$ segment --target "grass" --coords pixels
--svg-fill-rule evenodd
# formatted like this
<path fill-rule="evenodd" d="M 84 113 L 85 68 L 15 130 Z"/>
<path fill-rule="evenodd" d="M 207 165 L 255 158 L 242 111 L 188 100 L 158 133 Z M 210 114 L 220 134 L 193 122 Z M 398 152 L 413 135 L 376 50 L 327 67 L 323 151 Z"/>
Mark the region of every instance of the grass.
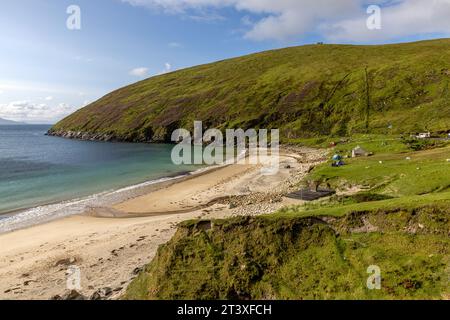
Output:
<path fill-rule="evenodd" d="M 378 229 L 370 233 L 358 233 L 351 230 L 361 222 L 361 217 L 341 218 L 331 224 L 325 224 L 313 218 L 267 216 L 255 218 L 237 218 L 213 222 L 211 229 L 205 228 L 205 222 L 192 221 L 184 224 L 170 241 L 159 249 L 156 257 L 128 287 L 124 299 L 441 299 L 449 293 L 448 280 L 448 271 L 450 240 L 447 236 L 450 222 L 447 213 L 436 207 L 426 207 L 413 212 L 398 211 L 393 213 L 388 223 L 382 218 L 383 212 L 365 213 Z M 366 285 L 368 267 L 374 265 L 381 268 L 382 288 L 378 290 L 369 290 Z M 411 228 L 420 224 L 424 228 L 417 233 L 403 231 L 405 227 Z"/>
<path fill-rule="evenodd" d="M 331 161 L 316 167 L 304 181 L 318 181 L 343 191 L 353 188 L 361 189 L 358 193 L 347 196 L 334 196 L 330 198 L 300 206 L 282 209 L 278 214 L 309 216 L 319 215 L 340 216 L 356 211 L 360 211 L 399 208 L 414 208 L 432 203 L 450 206 L 450 147 L 447 142 L 443 141 L 440 148 L 417 151 L 413 151 L 407 141 L 394 136 L 372 135 L 359 135 L 338 144 L 330 154 L 351 155 L 351 151 L 355 146 L 360 146 L 375 155 L 368 157 L 352 158 L 344 159 L 346 165 L 338 168 L 331 167 Z"/>
<path fill-rule="evenodd" d="M 450 53 L 450 40 L 444 39 L 404 44 L 373 46 L 331 45 L 310 45 L 269 51 L 190 68 L 151 78 L 117 90 L 71 115 L 54 126 L 53 131 L 78 131 L 98 134 L 110 134 L 117 139 L 129 141 L 168 141 L 174 128 L 192 129 L 194 120 L 202 120 L 205 127 L 222 129 L 233 128 L 279 128 L 284 143 L 301 139 L 317 140 L 326 137 L 350 136 L 367 132 L 365 112 L 366 104 L 366 83 L 364 70 L 368 65 L 371 106 L 368 131 L 373 134 L 397 134 L 421 131 L 444 132 L 449 129 L 450 115 L 448 84 L 450 80 L 450 61 L 446 58 Z"/>
<path fill-rule="evenodd" d="M 276 215 L 285 217 L 292 216 L 300 216 L 304 217 L 315 216 L 343 216 L 352 212 L 376 210 L 389 210 L 399 208 L 412 209 L 433 203 L 450 208 L 450 192 L 445 192 L 443 193 L 439 193 L 420 196 L 411 196 L 373 202 L 356 203 L 340 205 L 340 202 L 322 203 L 312 207 L 304 206 L 296 206 L 284 208 L 277 212 Z"/>
<path fill-rule="evenodd" d="M 383 139 L 366 142 L 362 140 L 355 139 L 356 141 L 343 145 L 338 145 L 333 152 L 345 155 L 349 153 L 354 146 L 359 145 L 368 151 L 375 152 L 374 156 L 364 158 L 344 159 L 346 165 L 339 168 L 331 167 L 330 162 L 317 167 L 307 179 L 319 181 L 330 184 L 335 187 L 343 189 L 353 186 L 360 186 L 378 193 L 396 197 L 405 196 L 421 195 L 448 190 L 450 186 L 450 162 L 446 160 L 450 158 L 450 147 L 446 147 L 416 152 L 407 151 L 406 147 L 401 145 L 401 141 Z"/>
<path fill-rule="evenodd" d="M 336 169 L 327 164 L 316 167 L 307 179 L 320 179 L 340 187 L 367 185 L 367 190 L 354 194 L 337 196 L 300 206 L 287 207 L 273 214 L 250 218 L 237 218 L 209 221 L 194 220 L 183 223 L 174 237 L 159 249 L 156 257 L 128 287 L 123 299 L 445 299 L 449 297 L 450 247 L 450 165 L 447 161 L 450 156 L 450 146 L 413 152 L 409 144 L 393 136 L 371 135 L 358 135 L 339 143 L 333 151 L 344 155 L 359 145 L 376 154 L 371 157 L 346 160 L 347 165 Z M 370 265 L 381 269 L 381 290 L 370 290 L 366 285 Z M 328 144 L 325 138 L 320 144 Z"/>

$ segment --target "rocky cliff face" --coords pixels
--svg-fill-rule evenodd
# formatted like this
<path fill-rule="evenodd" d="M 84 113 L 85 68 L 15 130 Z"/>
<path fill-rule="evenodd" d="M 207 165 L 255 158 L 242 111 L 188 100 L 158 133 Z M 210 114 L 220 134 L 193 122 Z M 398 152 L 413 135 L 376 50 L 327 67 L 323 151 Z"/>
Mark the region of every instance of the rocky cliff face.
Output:
<path fill-rule="evenodd" d="M 55 136 L 70 139 L 74 139 L 92 141 L 111 141 L 118 140 L 114 135 L 100 134 L 95 134 L 78 131 L 79 132 L 71 131 L 66 131 L 60 130 L 56 131 L 50 130 L 46 134 L 50 136 Z"/>
<path fill-rule="evenodd" d="M 155 134 L 151 136 L 122 135 L 115 133 L 95 133 L 79 131 L 63 130 L 58 130 L 50 129 L 46 135 L 59 137 L 69 139 L 73 139 L 89 141 L 121 142 L 151 143 L 171 143 L 170 138 L 166 135 L 159 135 Z"/>

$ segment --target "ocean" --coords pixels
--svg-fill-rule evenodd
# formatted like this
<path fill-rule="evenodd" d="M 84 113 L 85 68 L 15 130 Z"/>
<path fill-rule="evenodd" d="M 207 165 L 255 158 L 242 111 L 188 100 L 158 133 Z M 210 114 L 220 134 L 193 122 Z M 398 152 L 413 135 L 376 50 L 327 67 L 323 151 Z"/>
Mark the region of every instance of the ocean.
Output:
<path fill-rule="evenodd" d="M 188 165 L 181 166 L 173 164 L 170 157 L 173 145 L 161 144 L 141 144 L 79 141 L 47 136 L 45 134 L 49 127 L 44 125 L 25 125 L 21 126 L 0 126 L 0 232 L 5 232 L 33 224 L 73 214 L 81 213 L 90 207 L 105 205 L 127 197 L 137 189 L 159 182 L 175 178 L 202 168 L 198 166 Z"/>

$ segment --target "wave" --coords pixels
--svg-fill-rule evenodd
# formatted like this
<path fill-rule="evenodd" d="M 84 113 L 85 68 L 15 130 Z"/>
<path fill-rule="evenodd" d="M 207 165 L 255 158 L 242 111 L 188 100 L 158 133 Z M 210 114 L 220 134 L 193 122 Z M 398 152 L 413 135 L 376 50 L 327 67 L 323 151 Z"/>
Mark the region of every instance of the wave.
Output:
<path fill-rule="evenodd" d="M 37 224 L 41 224 L 62 218 L 83 213 L 92 208 L 108 206 L 121 202 L 138 195 L 137 190 L 141 190 L 147 187 L 161 183 L 182 178 L 187 176 L 203 174 L 211 170 L 232 164 L 247 157 L 244 149 L 234 158 L 228 160 L 221 164 L 204 167 L 191 172 L 178 173 L 173 175 L 125 187 L 115 190 L 111 190 L 76 199 L 64 201 L 52 204 L 44 205 L 9 214 L 0 216 L 0 234 L 17 230 L 32 226 Z"/>
<path fill-rule="evenodd" d="M 1 216 L 0 223 L 0 233 L 4 233 L 9 232 L 58 219 L 74 215 L 83 213 L 92 208 L 111 205 L 125 200 L 133 196 L 136 190 L 142 189 L 146 187 L 173 180 L 179 179 L 195 173 L 184 173 L 169 177 L 162 178 L 145 182 L 115 190 L 111 190 L 72 200 L 64 201 L 58 203 L 40 206 L 28 209 L 12 214 Z"/>

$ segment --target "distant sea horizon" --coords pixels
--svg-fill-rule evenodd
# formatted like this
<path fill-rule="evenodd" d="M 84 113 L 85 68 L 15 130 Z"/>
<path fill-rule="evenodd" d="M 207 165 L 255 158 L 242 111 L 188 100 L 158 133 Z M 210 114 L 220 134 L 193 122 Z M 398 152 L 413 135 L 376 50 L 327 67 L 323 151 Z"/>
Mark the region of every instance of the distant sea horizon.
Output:
<path fill-rule="evenodd" d="M 0 125 L 0 232 L 10 231 L 19 227 L 77 213 L 81 213 L 90 207 L 116 201 L 129 194 L 132 189 L 170 179 L 201 168 L 201 166 L 185 165 L 181 166 L 173 164 L 170 156 L 173 145 L 85 141 L 66 139 L 44 135 L 52 125 L 33 124 Z"/>

